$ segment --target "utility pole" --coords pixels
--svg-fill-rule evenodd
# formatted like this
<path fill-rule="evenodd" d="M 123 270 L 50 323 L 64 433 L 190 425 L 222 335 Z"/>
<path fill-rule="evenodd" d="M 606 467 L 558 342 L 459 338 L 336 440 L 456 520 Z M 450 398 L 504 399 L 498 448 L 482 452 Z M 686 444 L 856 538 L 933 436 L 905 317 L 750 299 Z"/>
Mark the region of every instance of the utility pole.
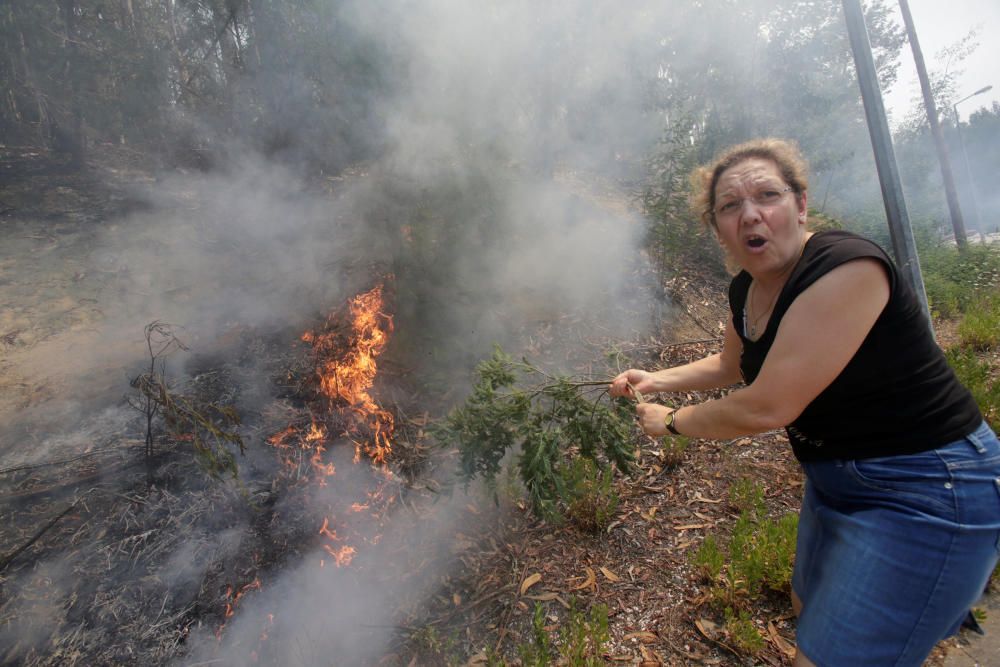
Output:
<path fill-rule="evenodd" d="M 899 0 L 900 8 L 913 54 L 924 101 L 926 112 L 937 154 L 956 243 L 959 249 L 964 251 L 967 246 L 966 230 L 956 191 L 950 160 L 940 124 L 924 61 L 908 4 L 908 0 Z"/>
<path fill-rule="evenodd" d="M 914 291 L 927 318 L 928 327 L 932 326 L 915 243 L 906 210 L 899 174 L 872 54 L 863 12 L 859 0 L 842 0 L 849 37 L 855 63 L 887 217 L 895 258 L 900 271 Z"/>
<path fill-rule="evenodd" d="M 975 226 L 980 235 L 981 242 L 986 244 L 985 233 L 982 221 L 982 217 L 976 192 L 976 187 L 967 152 L 961 128 L 961 121 L 959 116 L 958 107 L 959 104 L 975 96 L 992 90 L 992 85 L 988 85 L 959 100 L 953 104 L 956 131 L 963 159 L 968 185 L 968 189 L 972 200 Z"/>

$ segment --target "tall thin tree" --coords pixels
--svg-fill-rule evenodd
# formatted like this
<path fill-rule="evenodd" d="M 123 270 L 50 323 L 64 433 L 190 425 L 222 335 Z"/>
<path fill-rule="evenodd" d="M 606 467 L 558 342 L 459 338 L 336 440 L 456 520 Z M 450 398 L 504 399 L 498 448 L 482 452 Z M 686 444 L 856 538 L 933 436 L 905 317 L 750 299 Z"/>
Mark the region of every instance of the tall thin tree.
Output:
<path fill-rule="evenodd" d="M 959 249 L 964 250 L 967 246 L 965 225 L 958 199 L 949 156 L 940 125 L 937 111 L 926 68 L 907 0 L 898 0 L 916 66 L 928 119 L 939 163 L 956 243 Z"/>
<path fill-rule="evenodd" d="M 83 110 L 79 94 L 80 88 L 78 65 L 77 5 L 76 0 L 61 0 L 60 6 L 63 16 L 65 33 L 64 42 L 64 79 L 68 84 L 70 95 L 70 119 L 71 127 L 69 131 L 54 127 L 55 136 L 53 138 L 55 146 L 68 149 L 75 166 L 81 166 L 84 159 L 85 146 L 83 128 Z"/>

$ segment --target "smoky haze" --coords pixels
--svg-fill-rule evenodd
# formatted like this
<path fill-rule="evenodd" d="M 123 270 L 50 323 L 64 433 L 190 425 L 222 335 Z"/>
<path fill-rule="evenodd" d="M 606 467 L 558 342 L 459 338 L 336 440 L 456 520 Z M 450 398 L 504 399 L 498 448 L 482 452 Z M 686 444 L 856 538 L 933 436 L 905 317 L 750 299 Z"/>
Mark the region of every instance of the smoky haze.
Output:
<path fill-rule="evenodd" d="M 342 279 L 380 272 L 395 274 L 396 340 L 409 340 L 407 360 L 431 375 L 452 364 L 463 377 L 494 342 L 515 345 L 523 331 L 570 316 L 584 317 L 607 335 L 622 335 L 650 324 L 620 310 L 624 295 L 646 296 L 634 276 L 643 269 L 639 245 L 644 225 L 621 204 L 626 198 L 581 187 L 565 175 L 581 169 L 611 178 L 629 177 L 658 134 L 662 121 L 644 107 L 642 81 L 631 71 L 636 45 L 658 48 L 648 31 L 656 23 L 640 13 L 621 12 L 610 3 L 505 3 L 493 6 L 455 2 L 403 3 L 380 2 L 355 4 L 347 14 L 356 30 L 395 54 L 401 68 L 379 114 L 384 119 L 385 151 L 356 178 L 341 185 L 347 211 L 343 227 L 313 228 L 300 242 L 314 259 L 307 274 L 287 283 L 292 300 L 277 299 L 284 309 L 301 302 L 313 309 L 334 293 L 347 294 L 361 285 L 342 285 Z M 398 521 L 376 548 L 362 548 L 351 568 L 318 570 L 322 552 L 313 553 L 264 583 L 263 592 L 246 596 L 219 643 L 207 627 L 183 663 L 222 656 L 238 664 L 256 649 L 279 665 L 360 664 L 383 655 L 393 634 L 390 627 L 404 601 L 422 598 L 439 573 L 390 556 L 412 539 L 448 541 L 463 519 L 463 503 L 442 503 L 434 520 Z M 238 293 L 226 303 L 266 317 L 268 309 Z M 270 237 L 297 237 L 280 226 L 259 232 L 264 250 Z M 330 491 L 336 493 L 351 468 L 339 466 Z M 256 266 L 244 268 L 252 283 L 260 279 Z M 259 636 L 267 628 L 267 647 L 260 648 Z"/>
<path fill-rule="evenodd" d="M 397 356 L 418 371 L 467 380 L 474 362 L 496 342 L 516 347 L 533 328 L 556 325 L 553 349 L 571 353 L 579 334 L 561 335 L 560 318 L 584 319 L 595 336 L 623 336 L 653 324 L 620 307 L 628 299 L 648 299 L 639 276 L 646 268 L 639 249 L 644 226 L 620 190 L 592 185 L 637 177 L 642 158 L 661 132 L 663 119 L 647 107 L 648 87 L 656 72 L 637 77 L 636 66 L 661 47 L 652 30 L 666 19 L 666 10 L 650 2 L 644 11 L 622 12 L 613 3 L 581 3 L 358 2 L 342 4 L 336 28 L 389 53 L 395 66 L 388 86 L 358 105 L 374 115 L 356 127 L 378 134 L 374 156 L 332 177 L 320 177 L 292 158 L 270 159 L 238 138 L 215 136 L 216 121 L 185 118 L 187 130 L 213 149 L 212 168 L 204 172 L 164 172 L 128 193 L 140 210 L 106 224 L 86 247 L 79 274 L 96 281 L 94 318 L 67 332 L 49 335 L 11 361 L 21 377 L 44 378 L 61 387 L 44 406 L 21 412 L 4 440 L 17 463 L 70 455 L 95 442 L 91 434 L 127 428 L 129 411 L 118 400 L 145 362 L 144 324 L 156 319 L 172 323 L 195 355 L 210 355 L 237 344 L 242 330 L 301 332 L 350 296 L 387 276 L 395 295 Z M 423 542 L 452 538 L 466 511 L 443 501 L 434 519 L 396 521 L 379 544 L 362 546 L 354 567 L 318 569 L 323 552 L 307 553 L 263 581 L 261 591 L 246 594 L 218 640 L 212 627 L 193 630 L 181 665 L 219 659 L 242 665 L 254 651 L 279 665 L 358 664 L 385 653 L 399 603 L 426 595 L 437 573 L 428 565 L 418 572 L 394 555 L 418 533 Z M 158 579 L 177 591 L 194 591 L 214 560 L 235 557 L 245 525 L 179 541 L 155 568 Z M 24 605 L 25 624 L 4 635 L 4 644 L 45 645 L 45 632 L 27 630 L 68 620 L 53 609 Z M 236 379 L 245 385 L 237 406 L 245 413 L 261 410 L 269 399 L 269 376 L 251 361 Z M 369 472 L 345 464 L 327 489 L 311 497 L 318 507 L 350 501 L 343 489 L 369 480 Z M 323 150 L 309 143 L 313 128 L 285 122 L 282 139 L 297 155 Z M 318 111 L 293 94 L 281 108 L 287 119 L 315 119 Z M 63 562 L 51 563 L 53 591 L 69 594 L 72 578 Z M 170 361 L 170 375 L 179 383 L 193 356 L 180 354 Z M 247 443 L 257 461 L 269 456 L 264 431 Z M 28 432 L 40 434 L 29 452 L 17 447 Z M 269 635 L 265 654 L 259 647 L 263 631 Z"/>

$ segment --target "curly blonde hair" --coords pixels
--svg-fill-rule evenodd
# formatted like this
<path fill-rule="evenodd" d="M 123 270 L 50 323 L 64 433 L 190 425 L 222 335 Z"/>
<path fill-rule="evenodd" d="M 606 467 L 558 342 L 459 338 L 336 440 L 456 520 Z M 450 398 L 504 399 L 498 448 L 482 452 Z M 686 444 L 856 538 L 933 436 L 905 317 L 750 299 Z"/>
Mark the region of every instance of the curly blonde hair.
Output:
<path fill-rule="evenodd" d="M 797 199 L 801 202 L 801 195 L 808 190 L 808 167 L 797 146 L 793 141 L 775 138 L 764 138 L 753 140 L 730 147 L 717 155 L 710 163 L 697 167 L 691 174 L 692 193 L 691 198 L 692 209 L 706 227 L 717 228 L 714 214 L 715 200 L 715 189 L 719 179 L 726 170 L 748 159 L 755 158 L 769 160 L 776 165 L 784 180 L 794 191 Z"/>

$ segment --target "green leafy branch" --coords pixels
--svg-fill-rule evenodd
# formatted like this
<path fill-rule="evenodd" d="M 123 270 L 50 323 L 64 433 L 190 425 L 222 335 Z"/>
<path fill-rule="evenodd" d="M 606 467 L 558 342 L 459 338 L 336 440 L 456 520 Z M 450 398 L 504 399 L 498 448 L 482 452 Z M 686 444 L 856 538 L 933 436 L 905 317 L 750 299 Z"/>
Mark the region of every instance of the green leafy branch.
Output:
<path fill-rule="evenodd" d="M 469 398 L 434 426 L 432 433 L 441 446 L 454 448 L 460 453 L 461 475 L 466 484 L 477 478 L 484 479 L 495 492 L 497 475 L 501 472 L 502 462 L 508 451 L 520 449 L 518 467 L 533 508 L 539 515 L 551 516 L 567 498 L 566 477 L 560 471 L 576 456 L 589 458 L 603 470 L 609 463 L 626 472 L 635 458 L 631 448 L 634 419 L 627 400 L 611 400 L 607 390 L 610 379 L 594 381 L 548 374 L 524 359 L 516 361 L 496 346 L 491 357 L 481 362 L 476 369 L 478 379 Z"/>

